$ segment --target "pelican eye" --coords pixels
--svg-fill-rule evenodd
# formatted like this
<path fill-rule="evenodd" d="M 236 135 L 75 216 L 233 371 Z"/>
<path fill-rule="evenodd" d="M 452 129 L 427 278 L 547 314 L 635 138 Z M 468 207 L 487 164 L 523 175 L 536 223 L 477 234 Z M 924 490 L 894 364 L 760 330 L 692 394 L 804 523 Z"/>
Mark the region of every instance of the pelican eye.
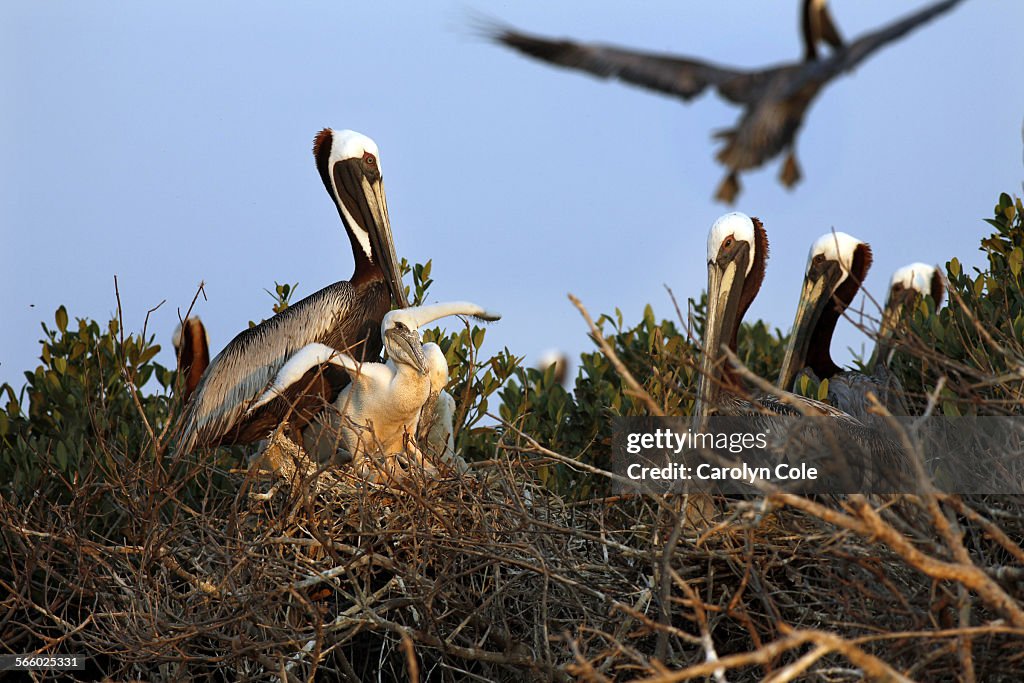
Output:
<path fill-rule="evenodd" d="M 403 331 L 407 331 L 407 328 L 408 329 L 404 323 L 400 322 L 396 322 L 395 327 L 396 330 Z"/>
<path fill-rule="evenodd" d="M 725 238 L 722 243 L 722 248 L 729 249 L 733 245 L 734 241 L 734 237 L 731 235 Z"/>
<path fill-rule="evenodd" d="M 369 167 L 376 167 L 377 161 L 374 155 L 368 152 L 364 152 L 363 159 L 364 163 Z"/>

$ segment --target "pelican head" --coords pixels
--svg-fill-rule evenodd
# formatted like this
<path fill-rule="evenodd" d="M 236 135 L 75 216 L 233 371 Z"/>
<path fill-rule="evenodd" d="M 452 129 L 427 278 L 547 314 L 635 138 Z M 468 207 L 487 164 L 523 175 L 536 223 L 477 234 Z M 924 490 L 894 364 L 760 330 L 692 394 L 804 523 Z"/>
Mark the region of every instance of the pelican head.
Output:
<path fill-rule="evenodd" d="M 172 342 L 179 371 L 183 379 L 181 390 L 182 401 L 187 402 L 195 391 L 200 382 L 205 371 L 210 364 L 209 343 L 209 336 L 206 329 L 198 315 L 191 315 L 177 325 L 172 338 Z"/>
<path fill-rule="evenodd" d="M 422 326 L 451 315 L 463 315 L 486 321 L 495 321 L 500 319 L 501 315 L 473 303 L 464 301 L 451 302 L 396 309 L 386 314 L 381 325 L 381 333 L 389 357 L 397 363 L 406 363 L 425 376 L 430 369 L 423 352 L 419 331 Z"/>
<path fill-rule="evenodd" d="M 389 327 L 383 330 L 384 345 L 390 359 L 397 364 L 403 364 L 413 368 L 421 375 L 426 375 L 429 371 L 417 328 L 411 328 L 401 320 L 392 320 Z"/>
<path fill-rule="evenodd" d="M 919 262 L 915 262 L 902 267 L 895 271 L 890 282 L 889 291 L 878 334 L 878 349 L 876 353 L 876 361 L 887 361 L 882 357 L 888 355 L 889 340 L 892 336 L 905 309 L 913 306 L 918 299 L 930 295 L 933 299 L 937 308 L 941 305 L 945 295 L 945 282 L 939 269 L 934 266 Z"/>
<path fill-rule="evenodd" d="M 716 398 L 718 384 L 716 370 L 723 342 L 735 351 L 739 326 L 743 316 L 757 294 L 764 276 L 768 247 L 767 236 L 759 220 L 738 212 L 732 212 L 717 218 L 710 231 L 707 246 L 708 287 L 702 358 L 700 366 L 701 375 L 695 414 L 703 415 Z M 725 369 L 726 376 L 732 375 Z"/>
<path fill-rule="evenodd" d="M 352 281 L 373 278 L 375 269 L 382 273 L 394 303 L 402 307 L 408 306 L 392 236 L 377 144 L 370 138 L 356 131 L 324 129 L 315 138 L 313 150 L 318 170 L 324 184 L 334 201 L 351 240 L 356 264 L 356 273 Z"/>
<path fill-rule="evenodd" d="M 839 318 L 852 301 L 868 272 L 872 261 L 872 252 L 868 244 L 844 232 L 828 232 L 815 241 L 810 250 L 798 307 L 778 384 L 781 388 L 789 390 L 796 376 L 805 366 L 809 366 L 822 379 L 832 376 L 841 369 L 831 360 L 830 349 L 832 335 Z"/>
<path fill-rule="evenodd" d="M 890 282 L 888 298 L 886 307 L 905 302 L 910 299 L 931 295 L 937 307 L 941 305 L 945 294 L 945 284 L 939 269 L 934 266 L 916 261 L 895 271 Z"/>
<path fill-rule="evenodd" d="M 184 326 L 189 329 L 183 329 L 183 322 L 177 324 L 172 336 L 171 342 L 176 355 L 181 353 L 182 346 L 188 342 L 187 336 L 195 336 L 197 332 L 201 335 L 200 342 L 209 348 L 209 335 L 199 316 L 197 315 L 190 315 L 184 322 Z"/>

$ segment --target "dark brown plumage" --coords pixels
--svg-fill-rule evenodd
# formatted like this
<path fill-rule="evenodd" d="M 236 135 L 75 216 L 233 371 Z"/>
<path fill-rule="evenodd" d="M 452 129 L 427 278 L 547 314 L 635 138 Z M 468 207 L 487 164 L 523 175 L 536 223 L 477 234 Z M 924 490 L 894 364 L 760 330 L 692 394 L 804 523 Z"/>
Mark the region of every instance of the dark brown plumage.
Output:
<path fill-rule="evenodd" d="M 183 402 L 187 402 L 193 394 L 210 362 L 208 336 L 205 328 L 198 316 L 190 316 L 181 323 L 173 336 L 172 343 L 176 353 L 178 371 L 181 378 L 181 394 Z"/>

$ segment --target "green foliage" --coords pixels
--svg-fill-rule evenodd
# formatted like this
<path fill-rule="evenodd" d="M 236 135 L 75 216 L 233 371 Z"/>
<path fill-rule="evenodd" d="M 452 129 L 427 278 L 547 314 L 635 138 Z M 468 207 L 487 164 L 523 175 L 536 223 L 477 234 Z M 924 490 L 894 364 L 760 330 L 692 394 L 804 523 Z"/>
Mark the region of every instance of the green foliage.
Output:
<path fill-rule="evenodd" d="M 908 330 L 903 345 L 904 352 L 896 355 L 893 368 L 907 390 L 918 395 L 918 409 L 923 407 L 925 395 L 934 391 L 941 377 L 945 377 L 945 386 L 939 398 L 945 415 L 977 415 L 1024 414 L 1024 290 L 1024 213 L 1020 198 L 1014 200 L 1004 192 L 995 207 L 993 218 L 985 221 L 996 230 L 981 241 L 980 249 L 986 256 L 988 267 L 967 274 L 956 257 L 947 263 L 948 298 L 946 306 L 937 312 L 930 297 L 920 302 L 906 321 Z"/>
<path fill-rule="evenodd" d="M 115 468 L 125 459 L 139 459 L 152 443 L 150 430 L 161 431 L 171 413 L 171 403 L 166 390 L 173 385 L 174 373 L 153 361 L 160 348 L 152 339 L 133 334 L 124 339 L 118 319 L 111 319 L 103 329 L 97 322 L 81 319 L 70 325 L 67 310 L 62 305 L 55 313 L 55 329 L 44 324 L 40 364 L 34 371 L 25 373 L 26 383 L 19 393 L 7 384 L 0 385 L 0 400 L 7 400 L 0 418 L 0 479 L 16 492 L 32 491 L 44 478 L 55 475 L 71 480 L 84 468 Z M 154 377 L 165 392 L 151 395 L 137 390 Z"/>
<path fill-rule="evenodd" d="M 599 467 L 611 467 L 612 417 L 647 414 L 644 404 L 626 390 L 621 378 L 604 355 L 597 351 L 581 355 L 572 394 L 555 381 L 553 368 L 542 370 L 520 367 L 502 391 L 501 418 L 549 449 Z M 634 376 L 657 401 L 672 411 L 682 411 L 692 400 L 690 393 L 694 371 L 690 364 L 678 361 L 692 355 L 693 348 L 671 321 L 657 321 L 652 309 L 647 306 L 640 324 L 632 327 L 625 327 L 620 310 L 613 316 L 601 316 L 596 322 L 605 339 Z M 592 486 L 604 484 L 583 476 L 562 464 L 549 464 L 538 470 L 542 483 L 577 497 L 586 497 L 595 493 Z"/>
<path fill-rule="evenodd" d="M 428 260 L 426 264 L 417 264 L 410 266 L 406 259 L 402 258 L 400 264 L 400 273 L 404 276 L 411 273 L 413 277 L 413 282 L 412 287 L 405 287 L 406 296 L 413 295 L 410 301 L 412 306 L 417 306 L 423 304 L 426 300 L 426 295 L 429 288 L 433 281 L 430 277 L 432 266 L 432 261 Z"/>
<path fill-rule="evenodd" d="M 272 310 L 275 315 L 287 309 L 291 304 L 291 298 L 294 294 L 298 286 L 298 282 L 293 285 L 286 284 L 280 284 L 275 281 L 275 289 L 272 293 L 270 290 L 263 290 L 274 299 Z M 251 320 L 248 322 L 249 328 L 255 327 L 258 323 Z"/>
<path fill-rule="evenodd" d="M 138 334 L 123 339 L 117 319 L 104 327 L 82 318 L 72 325 L 63 306 L 56 313 L 53 330 L 44 324 L 40 366 L 25 375 L 27 382 L 20 392 L 5 383 L 0 393 L 0 475 L 14 491 L 29 492 L 44 478 L 54 474 L 70 482 L 86 467 L 108 472 L 155 453 L 153 436 L 172 424 L 180 407 L 169 397 L 176 373 L 152 361 L 160 347 Z M 940 405 L 947 414 L 1021 414 L 1024 393 L 1024 206 L 1003 194 L 989 223 L 996 231 L 981 241 L 988 268 L 966 274 L 955 257 L 948 262 L 949 303 L 937 312 L 930 297 L 919 302 L 897 335 L 898 349 L 891 368 L 920 403 L 946 377 Z M 531 452 L 527 436 L 549 450 L 604 468 L 610 464 L 612 417 L 648 414 L 646 405 L 628 390 L 608 359 L 598 351 L 581 354 L 571 388 L 556 383 L 553 368 L 542 370 L 527 367 L 507 348 L 487 358 L 483 326 L 467 324 L 423 330 L 424 340 L 437 342 L 447 357 L 451 373 L 449 391 L 457 401 L 458 448 L 468 460 L 494 459 L 501 448 Z M 647 393 L 667 414 L 688 415 L 692 409 L 697 381 L 698 341 L 703 331 L 706 298 L 689 301 L 693 329 L 682 332 L 674 322 L 658 319 L 649 305 L 636 326 L 626 326 L 620 311 L 598 318 L 601 334 Z M 739 357 L 754 373 L 773 380 L 784 357 L 786 338 L 759 320 L 742 326 L 738 342 Z M 537 471 L 543 483 L 574 498 L 601 494 L 601 483 L 557 462 L 543 462 Z M 411 265 L 402 260 L 402 272 L 413 277 L 407 292 L 414 306 L 425 302 L 431 283 L 431 263 Z M 296 286 L 276 284 L 274 313 L 286 309 Z M 817 397 L 827 393 L 827 383 L 817 384 L 802 377 L 798 382 L 798 392 Z M 136 391 L 153 377 L 162 389 L 156 394 Z"/>
<path fill-rule="evenodd" d="M 571 393 L 555 382 L 553 369 L 518 368 L 501 393 L 500 417 L 549 449 L 598 467 L 609 468 L 611 463 L 612 417 L 648 415 L 647 405 L 630 393 L 608 359 L 598 351 L 581 354 L 578 370 Z M 699 348 L 695 341 L 702 336 L 707 298 L 689 302 L 695 327 L 691 334 L 684 334 L 669 320 L 658 320 L 650 306 L 645 307 L 641 322 L 631 328 L 624 324 L 621 312 L 616 310 L 614 317 L 603 314 L 596 322 L 604 337 L 634 377 L 665 413 L 672 415 L 690 415 L 696 394 Z M 775 376 L 784 356 L 786 339 L 770 333 L 766 325 L 759 321 L 741 326 L 738 344 L 739 357 L 762 376 Z M 585 476 L 562 464 L 549 464 L 538 470 L 542 482 L 564 494 L 580 499 L 605 493 L 606 482 Z"/>

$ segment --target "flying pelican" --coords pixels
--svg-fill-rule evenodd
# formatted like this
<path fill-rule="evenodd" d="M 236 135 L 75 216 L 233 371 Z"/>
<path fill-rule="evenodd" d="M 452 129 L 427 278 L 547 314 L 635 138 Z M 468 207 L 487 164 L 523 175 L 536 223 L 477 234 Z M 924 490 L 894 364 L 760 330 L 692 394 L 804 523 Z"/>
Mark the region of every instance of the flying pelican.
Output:
<path fill-rule="evenodd" d="M 876 349 L 873 355 L 875 366 L 888 366 L 893 351 L 891 341 L 896 330 L 907 309 L 912 309 L 918 299 L 930 295 L 935 303 L 936 308 L 941 306 L 945 293 L 945 283 L 941 273 L 935 266 L 919 262 L 915 262 L 897 269 L 892 276 L 886 303 L 881 320 Z"/>
<path fill-rule="evenodd" d="M 260 324 L 237 335 L 214 360 L 202 378 L 185 415 L 178 449 L 185 453 L 196 447 L 252 442 L 260 439 L 288 413 L 295 442 L 300 442 L 300 429 L 337 396 L 349 379 L 344 372 L 333 367 L 310 369 L 303 381 L 293 383 L 293 394 L 267 402 L 255 411 L 248 409 L 297 350 L 315 342 L 360 359 L 377 359 L 382 346 L 380 324 L 393 302 L 402 308 L 408 305 L 394 248 L 377 145 L 371 138 L 353 131 L 324 129 L 315 138 L 313 152 L 321 179 L 335 203 L 351 243 L 355 265 L 353 278 L 323 288 Z"/>
<path fill-rule="evenodd" d="M 355 460 L 379 453 L 389 456 L 405 452 L 424 465 L 422 454 L 415 441 L 422 412 L 433 392 L 437 392 L 435 404 L 447 381 L 447 361 L 436 343 L 421 344 L 419 330 L 421 326 L 450 315 L 465 315 L 488 321 L 500 320 L 500 315 L 469 302 L 451 302 L 394 310 L 385 315 L 380 330 L 389 359 L 387 363 L 361 362 L 350 355 L 319 343 L 310 344 L 297 351 L 281 368 L 270 387 L 254 401 L 249 411 L 256 411 L 280 397 L 290 395 L 291 386 L 325 363 L 342 368 L 353 380 L 338 396 L 334 403 L 338 417 L 330 423 L 340 435 L 341 444 Z"/>
<path fill-rule="evenodd" d="M 805 55 L 810 59 L 753 70 L 734 69 L 687 57 L 640 52 L 609 46 L 548 39 L 520 32 L 501 25 L 489 26 L 485 29 L 490 38 L 534 58 L 559 66 L 584 71 L 603 78 L 614 78 L 689 101 L 713 85 L 721 97 L 744 108 L 737 127 L 714 134 L 725 142 L 715 158 L 729 171 L 716 192 L 717 200 L 731 203 L 740 190 L 738 176 L 740 172 L 759 167 L 784 151 L 788 151 L 779 179 L 787 187 L 793 186 L 801 176 L 795 154 L 795 139 L 808 109 L 821 90 L 837 77 L 851 71 L 877 50 L 902 37 L 929 20 L 949 10 L 961 0 L 944 0 L 843 45 L 821 1 L 809 0 L 803 3 Z M 826 57 L 818 58 L 814 43 L 824 40 L 840 47 Z"/>
<path fill-rule="evenodd" d="M 789 428 L 779 421 L 780 417 L 805 415 L 829 417 L 843 446 L 847 449 L 851 467 L 863 467 L 870 486 L 892 485 L 896 491 L 902 487 L 907 467 L 900 445 L 884 434 L 843 411 L 824 403 L 782 391 L 746 399 L 743 384 L 721 350 L 724 345 L 735 353 L 739 329 L 744 315 L 758 293 L 765 273 L 768 250 L 768 239 L 761 221 L 736 212 L 721 216 L 713 225 L 707 242 L 708 276 L 707 306 L 698 391 L 694 412 L 698 429 L 702 431 L 708 426 L 708 418 L 712 413 L 750 416 L 752 426 L 768 432 L 786 432 Z M 819 442 L 823 435 L 819 423 L 810 425 L 811 433 Z"/>
<path fill-rule="evenodd" d="M 209 336 L 199 316 L 193 316 L 188 317 L 177 326 L 172 337 L 172 342 L 179 370 L 179 376 L 183 378 L 181 393 L 183 403 L 187 403 L 199 383 L 202 376 L 206 369 L 210 365 L 209 346 Z"/>

